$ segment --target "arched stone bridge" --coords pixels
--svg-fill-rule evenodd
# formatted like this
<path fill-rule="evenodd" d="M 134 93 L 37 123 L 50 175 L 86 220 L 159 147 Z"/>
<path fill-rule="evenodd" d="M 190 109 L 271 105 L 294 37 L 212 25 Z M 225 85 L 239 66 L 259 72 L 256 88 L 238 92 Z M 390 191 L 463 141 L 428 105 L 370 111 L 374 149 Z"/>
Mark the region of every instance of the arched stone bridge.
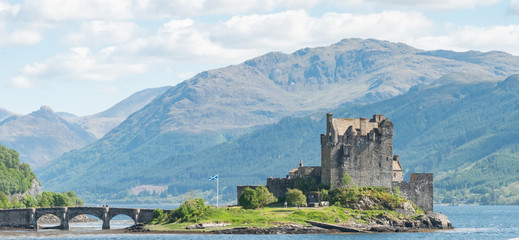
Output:
<path fill-rule="evenodd" d="M 110 229 L 110 220 L 117 215 L 126 215 L 133 219 L 135 224 L 147 222 L 153 220 L 153 209 L 123 208 L 101 207 L 54 207 L 52 208 L 37 208 L 15 209 L 10 209 L 0 210 L 0 227 L 23 228 L 33 228 L 38 229 L 37 221 L 42 216 L 48 214 L 54 215 L 60 219 L 61 223 L 58 228 L 68 230 L 69 228 L 69 220 L 79 215 L 86 214 L 94 216 L 103 221 L 102 229 Z M 166 213 L 169 210 L 165 210 Z"/>

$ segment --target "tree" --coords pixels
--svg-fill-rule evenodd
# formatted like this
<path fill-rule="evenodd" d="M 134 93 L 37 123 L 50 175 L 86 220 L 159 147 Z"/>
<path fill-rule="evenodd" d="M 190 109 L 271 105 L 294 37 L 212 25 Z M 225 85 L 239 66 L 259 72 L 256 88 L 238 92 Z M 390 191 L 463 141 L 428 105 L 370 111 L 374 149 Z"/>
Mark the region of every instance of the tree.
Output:
<path fill-rule="evenodd" d="M 245 209 L 255 209 L 259 207 L 260 206 L 258 197 L 257 196 L 257 191 L 254 190 L 248 187 L 246 188 L 245 188 L 239 198 L 238 203 L 241 206 Z"/>
<path fill-rule="evenodd" d="M 293 206 L 306 206 L 306 197 L 301 190 L 297 189 L 287 189 L 286 198 L 287 203 Z"/>
<path fill-rule="evenodd" d="M 343 185 L 343 187 L 345 187 L 351 184 L 352 177 L 346 173 L 344 173 L 344 175 L 342 179 L 341 180 L 341 181 Z"/>
<path fill-rule="evenodd" d="M 8 199 L 6 194 L 4 192 L 0 191 L 0 208 L 8 208 L 10 207 L 10 203 Z"/>
<path fill-rule="evenodd" d="M 26 207 L 36 207 L 38 206 L 38 202 L 36 198 L 30 195 L 23 195 L 21 201 Z"/>
<path fill-rule="evenodd" d="M 255 189 L 257 198 L 258 199 L 259 207 L 263 207 L 268 205 L 274 202 L 277 202 L 277 198 L 270 192 L 269 192 L 268 188 L 262 185 Z"/>
<path fill-rule="evenodd" d="M 70 205 L 69 199 L 65 193 L 60 194 L 58 193 L 54 193 L 53 198 L 53 206 L 56 206 L 65 207 Z"/>

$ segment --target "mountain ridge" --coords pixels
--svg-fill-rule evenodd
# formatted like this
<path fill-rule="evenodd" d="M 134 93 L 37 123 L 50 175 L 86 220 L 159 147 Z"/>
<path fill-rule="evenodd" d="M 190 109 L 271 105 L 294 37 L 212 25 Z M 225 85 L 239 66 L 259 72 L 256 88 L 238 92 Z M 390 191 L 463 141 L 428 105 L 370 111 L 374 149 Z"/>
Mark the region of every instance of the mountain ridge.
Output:
<path fill-rule="evenodd" d="M 55 161 L 55 169 L 38 172 L 43 180 L 52 185 L 59 182 L 65 185 L 75 186 L 93 194 L 123 190 L 94 182 L 94 175 L 107 174 L 111 177 L 105 180 L 114 186 L 123 181 L 125 186 L 154 182 L 151 168 L 146 171 L 146 178 L 130 179 L 124 174 L 135 177 L 134 170 L 142 171 L 142 166 L 157 166 L 163 161 L 170 161 L 175 167 L 188 169 L 190 163 L 179 156 L 199 154 L 220 145 L 240 138 L 243 133 L 251 133 L 256 128 L 277 122 L 285 117 L 325 111 L 350 104 L 367 104 L 401 95 L 411 89 L 423 89 L 443 81 L 440 85 L 461 81 L 495 83 L 504 79 L 505 75 L 519 73 L 519 57 L 492 52 L 479 54 L 499 55 L 496 65 L 490 66 L 491 59 L 483 61 L 481 65 L 469 62 L 452 60 L 452 53 L 448 53 L 450 58 L 424 55 L 427 51 L 416 49 L 404 44 L 374 40 L 348 39 L 328 47 L 306 48 L 290 54 L 278 53 L 269 53 L 237 65 L 206 71 L 171 88 L 144 107 L 131 115 L 116 128 L 88 147 L 67 153 Z M 72 168 L 80 169 L 68 175 L 56 176 L 56 172 Z M 116 165 L 119 173 L 113 173 L 112 167 Z M 503 70 L 496 73 L 496 67 Z M 447 96 L 448 100 L 457 97 Z M 88 180 L 78 182 L 79 178 Z M 510 61 L 501 61 L 506 57 Z M 162 175 L 161 179 L 170 179 Z M 194 181 L 191 176 L 187 181 Z"/>

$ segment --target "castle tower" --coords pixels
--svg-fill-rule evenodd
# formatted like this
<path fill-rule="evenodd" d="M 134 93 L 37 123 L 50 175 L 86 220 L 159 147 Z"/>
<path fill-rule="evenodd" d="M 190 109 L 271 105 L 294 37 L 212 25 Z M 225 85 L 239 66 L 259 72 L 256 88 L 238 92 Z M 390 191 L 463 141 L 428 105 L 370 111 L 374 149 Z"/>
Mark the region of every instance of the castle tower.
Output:
<path fill-rule="evenodd" d="M 359 186 L 376 186 L 391 187 L 393 179 L 393 146 L 392 142 L 393 134 L 393 123 L 388 119 L 384 119 L 383 115 L 373 115 L 372 119 L 361 118 L 359 119 L 334 119 L 332 113 L 327 113 L 327 133 L 321 135 L 321 183 L 328 185 L 332 188 L 337 187 L 344 187 L 342 181 L 343 177 L 347 174 L 351 177 L 351 184 Z"/>

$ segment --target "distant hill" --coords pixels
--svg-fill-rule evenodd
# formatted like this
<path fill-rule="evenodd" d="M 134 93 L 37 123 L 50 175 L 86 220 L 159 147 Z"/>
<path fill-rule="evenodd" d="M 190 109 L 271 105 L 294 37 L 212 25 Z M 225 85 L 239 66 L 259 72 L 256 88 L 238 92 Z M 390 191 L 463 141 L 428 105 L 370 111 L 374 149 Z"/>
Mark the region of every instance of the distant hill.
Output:
<path fill-rule="evenodd" d="M 137 110 L 141 108 L 171 87 L 161 87 L 142 90 L 130 96 L 107 110 L 97 114 L 83 117 L 79 117 L 69 113 L 60 112 L 56 113 L 49 107 L 43 105 L 41 109 L 25 116 L 18 115 L 6 110 L 0 108 L 0 143 L 17 150 L 20 154 L 22 162 L 30 163 L 34 170 L 47 166 L 48 163 L 68 151 L 81 148 L 101 137 L 120 123 L 128 116 Z"/>
<path fill-rule="evenodd" d="M 1 121 L 10 116 L 15 115 L 15 114 L 5 109 L 1 108 L 0 109 L 0 121 Z"/>
<path fill-rule="evenodd" d="M 98 138 L 102 137 L 111 130 L 123 121 L 130 115 L 143 107 L 152 101 L 156 97 L 161 95 L 171 87 L 167 86 L 168 87 L 150 88 L 135 93 L 108 109 L 102 112 L 88 116 L 80 117 L 69 115 L 65 117 L 68 121 L 79 124 L 83 128 Z"/>
<path fill-rule="evenodd" d="M 83 130 L 80 126 L 67 122 L 56 114 L 53 110 L 46 106 L 42 106 L 39 110 L 24 116 L 12 116 L 0 122 L 0 143 L 10 148 L 17 149 L 23 162 L 28 163 L 35 168 L 44 166 L 50 161 L 69 150 L 82 147 L 96 140 L 94 136 Z"/>
<path fill-rule="evenodd" d="M 208 185 L 202 182 L 206 175 L 221 168 L 229 169 L 221 172 L 232 175 L 232 183 L 256 182 L 270 174 L 285 174 L 286 167 L 299 158 L 307 160 L 311 163 L 317 160 L 308 150 L 319 148 L 318 141 L 305 137 L 319 135 L 309 132 L 307 123 L 297 123 L 297 118 L 286 120 L 265 128 L 271 131 L 267 133 L 252 131 L 264 125 L 277 122 L 286 116 L 305 116 L 317 111 L 322 113 L 341 106 L 352 106 L 357 103 L 373 103 L 398 96 L 413 88 L 435 87 L 462 82 L 484 82 L 488 87 L 509 75 L 519 73 L 519 58 L 503 52 L 476 52 L 426 51 L 413 48 L 404 44 L 375 40 L 347 39 L 328 47 L 306 48 L 290 54 L 272 53 L 247 61 L 241 64 L 204 72 L 170 89 L 124 121 L 101 139 L 88 147 L 65 154 L 54 162 L 54 168 L 37 172 L 45 185 L 57 191 L 64 187 L 95 194 L 125 192 L 127 188 L 144 184 L 170 184 L 179 193 L 190 188 L 204 188 Z M 386 108 L 376 104 L 355 107 L 366 110 L 368 106 L 380 106 L 361 113 L 368 116 L 376 112 L 391 116 L 402 107 L 397 105 Z M 412 95 L 415 99 L 408 99 L 400 104 L 419 101 L 422 95 Z M 428 100 L 432 106 L 441 103 L 441 98 Z M 406 116 L 420 112 L 397 112 Z M 294 121 L 295 126 L 286 126 L 283 122 Z M 246 136 L 262 137 L 259 141 Z M 444 101 L 449 101 L 456 97 L 449 96 Z M 305 149 L 298 149 L 299 144 L 304 144 Z M 291 162 L 284 165 L 278 165 L 278 162 Z M 418 167 L 411 162 L 407 167 Z M 293 131 L 284 132 L 285 128 Z"/>

